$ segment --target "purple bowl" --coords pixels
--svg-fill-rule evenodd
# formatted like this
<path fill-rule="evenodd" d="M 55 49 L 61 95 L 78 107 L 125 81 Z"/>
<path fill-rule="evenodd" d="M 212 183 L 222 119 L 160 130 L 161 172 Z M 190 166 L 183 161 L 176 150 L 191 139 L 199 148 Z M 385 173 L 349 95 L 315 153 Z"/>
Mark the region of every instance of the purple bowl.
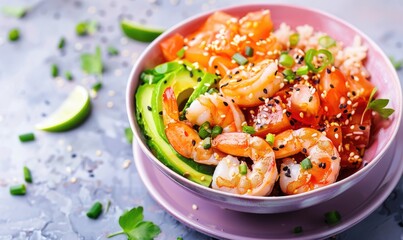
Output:
<path fill-rule="evenodd" d="M 284 21 L 293 28 L 299 25 L 307 24 L 313 26 L 315 30 L 325 32 L 347 45 L 351 45 L 355 35 L 360 36 L 364 45 L 368 47 L 367 57 L 365 65 L 371 75 L 371 80 L 378 88 L 378 97 L 391 99 L 388 107 L 395 109 L 395 113 L 390 118 L 387 125 L 379 129 L 364 157 L 364 161 L 368 163 L 365 167 L 360 168 L 357 172 L 348 177 L 330 185 L 304 193 L 290 196 L 277 196 L 269 197 L 236 195 L 201 186 L 181 176 L 161 163 L 151 152 L 147 146 L 143 135 L 137 123 L 135 116 L 135 101 L 134 97 L 139 81 L 139 76 L 143 70 L 154 67 L 164 61 L 158 44 L 175 33 L 186 35 L 193 32 L 198 27 L 202 25 L 213 12 L 208 12 L 186 20 L 174 26 L 166 31 L 146 48 L 133 67 L 127 86 L 126 97 L 127 111 L 131 127 L 140 147 L 148 158 L 150 164 L 154 164 L 165 174 L 178 184 L 224 208 L 238 211 L 254 213 L 274 213 L 291 211 L 311 206 L 332 198 L 342 193 L 360 181 L 380 162 L 392 154 L 394 150 L 392 146 L 400 125 L 402 105 L 402 95 L 399 80 L 395 70 L 389 60 L 382 51 L 372 40 L 359 30 L 342 20 L 321 11 L 284 4 L 250 4 L 214 10 L 222 11 L 235 16 L 240 17 L 249 12 L 267 9 L 271 11 L 272 20 L 276 28 Z"/>

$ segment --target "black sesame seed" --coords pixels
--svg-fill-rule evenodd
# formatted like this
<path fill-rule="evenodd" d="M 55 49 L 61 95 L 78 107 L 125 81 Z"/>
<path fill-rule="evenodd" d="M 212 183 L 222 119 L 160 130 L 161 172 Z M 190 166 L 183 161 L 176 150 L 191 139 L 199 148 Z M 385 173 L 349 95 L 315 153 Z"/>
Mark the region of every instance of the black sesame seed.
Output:
<path fill-rule="evenodd" d="M 165 81 L 162 83 L 167 84 L 167 80 L 163 80 Z"/>
<path fill-rule="evenodd" d="M 307 153 L 307 149 L 305 148 L 303 148 L 302 151 L 305 155 Z"/>
<path fill-rule="evenodd" d="M 331 72 L 331 71 L 328 67 L 326 70 L 329 75 Z"/>
<path fill-rule="evenodd" d="M 346 109 L 342 111 L 344 112 L 343 113 L 345 114 L 349 111 Z"/>
<path fill-rule="evenodd" d="M 288 170 L 285 174 L 285 176 L 291 178 L 290 168 L 289 170 L 288 168 Z"/>
<path fill-rule="evenodd" d="M 325 169 L 326 167 L 326 163 L 322 163 L 322 161 L 319 165 L 319 167 Z"/>
<path fill-rule="evenodd" d="M 193 78 L 193 72 L 191 71 L 189 72 L 190 78 Z"/>
<path fill-rule="evenodd" d="M 237 71 L 236 70 L 235 74 L 239 74 L 241 72 Z"/>
<path fill-rule="evenodd" d="M 300 88 L 295 88 L 295 91 L 300 91 Z"/>
<path fill-rule="evenodd" d="M 229 83 L 224 83 L 226 84 L 221 85 L 221 88 L 225 87 L 229 85 Z"/>
<path fill-rule="evenodd" d="M 234 99 L 231 99 L 232 102 L 235 103 Z"/>
<path fill-rule="evenodd" d="M 268 92 L 266 88 L 263 88 L 263 91 L 266 95 Z"/>
<path fill-rule="evenodd" d="M 238 81 L 236 82 L 241 82 L 243 80 L 240 78 L 236 80 Z"/>
<path fill-rule="evenodd" d="M 262 97 L 259 97 L 258 99 L 263 102 L 266 100 Z"/>
<path fill-rule="evenodd" d="M 287 171 L 289 169 L 288 166 L 284 166 L 282 170 L 285 171 Z"/>
<path fill-rule="evenodd" d="M 159 115 L 163 115 L 163 112 L 161 111 L 160 110 Z"/>
<path fill-rule="evenodd" d="M 354 91 L 351 92 L 353 96 L 356 96 L 356 92 Z"/>
<path fill-rule="evenodd" d="M 276 104 L 280 104 L 280 101 L 278 99 L 274 99 L 274 100 Z"/>
<path fill-rule="evenodd" d="M 334 132 L 337 132 L 338 130 L 337 126 L 335 129 L 334 127 Z"/>
<path fill-rule="evenodd" d="M 310 96 L 309 98 L 309 102 L 311 102 L 313 100 L 313 96 Z"/>
<path fill-rule="evenodd" d="M 223 104 L 226 106 L 228 106 L 228 103 L 224 101 Z"/>
<path fill-rule="evenodd" d="M 334 85 L 332 84 L 329 85 L 331 86 L 329 87 L 334 88 Z"/>
<path fill-rule="evenodd" d="M 365 126 L 359 126 L 359 129 L 364 130 L 366 129 Z"/>
<path fill-rule="evenodd" d="M 71 156 L 73 158 L 75 158 L 77 156 L 74 152 Z"/>
<path fill-rule="evenodd" d="M 289 117 L 291 116 L 291 112 L 287 111 L 286 112 L 286 116 Z"/>
<path fill-rule="evenodd" d="M 192 146 L 195 146 L 196 142 L 195 140 L 192 140 Z"/>
<path fill-rule="evenodd" d="M 279 148 L 281 149 L 285 147 L 284 144 L 279 145 Z"/>
<path fill-rule="evenodd" d="M 275 151 L 278 151 L 280 149 L 276 147 L 271 148 Z"/>
<path fill-rule="evenodd" d="M 201 82 L 202 80 L 201 76 L 200 78 L 199 76 L 197 79 L 197 82 Z"/>
<path fill-rule="evenodd" d="M 277 75 L 278 71 L 276 70 L 274 75 Z"/>
<path fill-rule="evenodd" d="M 214 69 L 217 69 L 219 67 L 216 65 L 214 65 Z"/>
<path fill-rule="evenodd" d="M 332 160 L 336 160 L 338 158 L 336 156 L 332 156 L 331 158 Z"/>
<path fill-rule="evenodd" d="M 228 78 L 231 79 L 232 79 L 232 75 L 228 75 Z"/>
<path fill-rule="evenodd" d="M 152 110 L 151 106 L 147 106 L 147 108 L 149 111 L 153 111 Z"/>

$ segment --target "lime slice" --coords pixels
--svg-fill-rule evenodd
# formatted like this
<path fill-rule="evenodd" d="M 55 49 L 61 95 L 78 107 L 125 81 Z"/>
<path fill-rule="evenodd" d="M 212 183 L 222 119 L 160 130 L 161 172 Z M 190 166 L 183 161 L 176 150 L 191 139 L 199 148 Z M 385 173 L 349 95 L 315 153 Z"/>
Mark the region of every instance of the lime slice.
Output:
<path fill-rule="evenodd" d="M 34 126 L 38 129 L 46 131 L 55 132 L 67 131 L 79 125 L 86 119 L 90 112 L 91 108 L 90 97 L 88 91 L 84 87 L 80 86 L 76 86 L 74 90 L 70 94 L 68 97 L 56 111 L 42 122 Z"/>
<path fill-rule="evenodd" d="M 145 42 L 150 42 L 152 41 L 160 35 L 164 31 L 161 29 L 156 29 L 144 26 L 131 21 L 126 20 L 122 20 L 121 23 L 121 27 L 126 36 L 135 40 Z"/>

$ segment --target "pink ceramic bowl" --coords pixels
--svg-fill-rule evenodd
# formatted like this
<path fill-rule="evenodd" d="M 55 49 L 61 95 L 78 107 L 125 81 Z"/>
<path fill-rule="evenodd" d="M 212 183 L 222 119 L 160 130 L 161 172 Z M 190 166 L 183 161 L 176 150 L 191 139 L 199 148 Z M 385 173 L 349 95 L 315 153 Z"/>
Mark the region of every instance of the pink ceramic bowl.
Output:
<path fill-rule="evenodd" d="M 142 150 L 149 159 L 149 164 L 154 164 L 165 174 L 178 184 L 221 206 L 232 210 L 255 213 L 274 213 L 291 211 L 311 206 L 339 195 L 364 178 L 371 171 L 376 171 L 376 165 L 381 161 L 392 156 L 395 148 L 395 139 L 401 119 L 402 101 L 401 87 L 396 72 L 389 60 L 378 46 L 362 32 L 344 21 L 323 12 L 302 7 L 278 4 L 257 4 L 253 5 L 245 5 L 226 8 L 218 10 L 240 17 L 249 12 L 265 9 L 269 9 L 276 29 L 282 21 L 293 27 L 305 24 L 313 26 L 316 31 L 323 31 L 350 46 L 355 35 L 361 36 L 363 42 L 368 48 L 368 56 L 365 64 L 371 75 L 371 80 L 378 88 L 379 98 L 387 98 L 392 101 L 388 105 L 396 111 L 390 119 L 390 124 L 386 127 L 380 129 L 366 153 L 364 159 L 368 164 L 349 177 L 328 186 L 298 195 L 271 197 L 245 196 L 236 195 L 219 191 L 196 184 L 179 175 L 161 163 L 151 152 L 147 146 L 144 138 L 136 121 L 135 114 L 135 94 L 141 72 L 147 68 L 151 68 L 164 61 L 159 47 L 159 43 L 176 32 L 186 35 L 192 32 L 204 23 L 207 18 L 212 12 L 205 13 L 182 22 L 171 28 L 150 44 L 140 57 L 134 66 L 128 81 L 126 96 L 128 117 L 137 142 Z"/>

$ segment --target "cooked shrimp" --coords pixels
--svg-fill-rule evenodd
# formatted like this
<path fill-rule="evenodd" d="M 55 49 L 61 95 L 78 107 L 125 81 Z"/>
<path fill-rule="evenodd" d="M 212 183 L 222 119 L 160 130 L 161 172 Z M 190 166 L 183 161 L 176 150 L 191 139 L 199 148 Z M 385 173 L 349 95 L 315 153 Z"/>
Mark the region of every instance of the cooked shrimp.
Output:
<path fill-rule="evenodd" d="M 165 132 L 169 142 L 174 149 L 181 155 L 187 158 L 190 158 L 199 163 L 210 165 L 217 165 L 218 161 L 214 155 L 216 155 L 211 148 L 205 149 L 202 145 L 202 140 L 196 131 L 192 128 L 191 124 L 179 120 L 179 112 L 177 102 L 172 88 L 168 87 L 163 94 L 163 120 L 166 127 Z"/>
<path fill-rule="evenodd" d="M 291 93 L 291 95 L 288 99 L 288 111 L 292 113 L 292 118 L 296 119 L 296 120 L 306 124 L 311 124 L 316 123 L 320 120 L 318 116 L 320 109 L 320 100 L 319 95 L 317 91 L 314 87 L 310 85 L 300 84 L 295 84 Z"/>
<path fill-rule="evenodd" d="M 264 99 L 272 96 L 282 87 L 283 79 L 281 75 L 277 75 L 277 64 L 271 60 L 264 60 L 254 66 L 251 63 L 247 66 L 241 66 L 237 69 L 234 70 L 234 74 L 227 74 L 220 82 L 220 90 L 224 97 L 232 100 L 236 104 L 241 107 L 253 107 L 261 104 Z"/>
<path fill-rule="evenodd" d="M 295 194 L 304 192 L 328 185 L 336 181 L 340 170 L 340 157 L 338 152 L 330 139 L 320 132 L 314 129 L 308 128 L 302 128 L 297 130 L 288 130 L 276 135 L 273 147 L 276 158 L 282 158 L 289 157 L 298 153 L 302 153 L 306 155 L 312 166 L 310 167 L 303 167 L 291 158 L 284 159 L 281 165 L 280 176 L 280 186 L 283 192 L 287 194 Z"/>
<path fill-rule="evenodd" d="M 225 98 L 216 93 L 212 94 L 208 94 L 202 95 L 192 102 L 190 106 L 186 110 L 186 116 L 187 120 L 193 124 L 201 125 L 207 121 L 214 126 L 217 125 L 221 126 L 223 128 L 223 132 L 239 132 L 242 128 L 242 124 L 245 120 L 244 116 L 242 112 L 232 101 Z"/>
<path fill-rule="evenodd" d="M 212 188 L 227 192 L 239 194 L 263 196 L 270 194 L 278 175 L 274 153 L 269 144 L 263 139 L 259 137 L 254 137 L 248 134 L 239 132 L 240 133 L 224 133 L 217 136 L 213 141 L 212 146 L 221 151 L 230 155 L 222 159 L 218 164 L 214 172 L 213 177 Z M 240 161 L 231 155 L 251 158 L 253 162 L 250 169 L 248 169 L 244 175 L 240 170 Z"/>

